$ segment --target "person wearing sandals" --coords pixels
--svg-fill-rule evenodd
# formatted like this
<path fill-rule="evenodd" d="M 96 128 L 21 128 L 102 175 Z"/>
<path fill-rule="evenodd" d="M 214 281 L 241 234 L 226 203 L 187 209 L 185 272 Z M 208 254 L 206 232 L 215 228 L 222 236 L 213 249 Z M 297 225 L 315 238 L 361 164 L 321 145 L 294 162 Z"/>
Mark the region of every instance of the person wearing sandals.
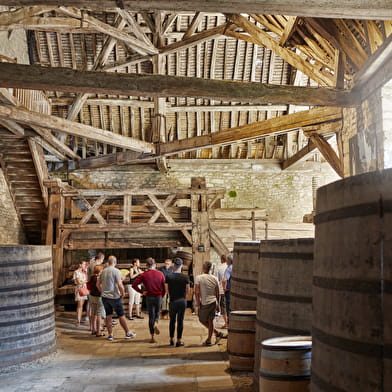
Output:
<path fill-rule="evenodd" d="M 169 327 L 170 345 L 174 347 L 174 338 L 176 323 L 177 320 L 177 334 L 176 347 L 184 346 L 184 343 L 182 342 L 183 324 L 186 306 L 187 304 L 186 298 L 190 290 L 189 277 L 181 273 L 183 262 L 181 258 L 175 258 L 173 261 L 173 272 L 166 275 L 166 281 L 165 285 L 166 293 L 170 298 L 169 307 L 169 312 L 170 320 Z"/>
<path fill-rule="evenodd" d="M 216 313 L 220 312 L 219 297 L 219 284 L 217 278 L 213 275 L 210 274 L 212 263 L 208 261 L 203 264 L 202 269 L 203 273 L 195 277 L 195 296 L 198 309 L 198 314 L 199 320 L 208 330 L 208 336 L 203 344 L 208 346 L 212 345 L 212 335 L 215 334 L 216 344 L 222 338 L 228 338 L 223 333 L 216 330 L 214 323 Z"/>
<path fill-rule="evenodd" d="M 79 292 L 80 289 L 87 289 L 87 278 L 86 269 L 87 265 L 86 261 L 80 261 L 78 267 L 73 274 L 73 280 L 75 284 L 75 300 L 77 303 L 77 309 L 76 311 L 77 315 L 77 319 L 76 326 L 80 326 L 82 318 L 83 308 L 84 302 L 88 299 L 88 295 L 81 295 Z"/>
<path fill-rule="evenodd" d="M 141 299 L 141 295 L 139 292 L 132 288 L 132 284 L 136 279 L 139 275 L 143 273 L 143 271 L 140 267 L 140 259 L 135 257 L 132 261 L 132 265 L 130 269 L 130 283 L 127 287 L 129 296 L 128 317 L 129 320 L 133 320 L 132 313 L 133 315 L 133 305 L 135 305 L 135 311 L 136 315 L 135 317 L 139 319 L 145 318 L 141 314 L 141 309 L 140 303 Z"/>
<path fill-rule="evenodd" d="M 93 273 L 89 281 L 90 287 L 90 293 L 89 298 L 91 310 L 90 316 L 91 326 L 91 334 L 95 335 L 94 334 L 98 337 L 105 336 L 105 334 L 101 332 L 101 319 L 106 317 L 104 308 L 101 297 L 101 293 L 97 286 L 97 281 L 99 276 L 103 269 L 102 263 L 93 267 Z"/>

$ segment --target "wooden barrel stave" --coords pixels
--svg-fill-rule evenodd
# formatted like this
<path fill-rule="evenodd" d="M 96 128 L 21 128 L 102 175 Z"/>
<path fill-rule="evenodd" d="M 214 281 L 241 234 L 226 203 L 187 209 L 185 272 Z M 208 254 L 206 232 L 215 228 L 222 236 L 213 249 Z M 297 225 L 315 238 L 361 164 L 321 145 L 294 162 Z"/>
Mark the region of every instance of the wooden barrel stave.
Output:
<path fill-rule="evenodd" d="M 259 247 L 260 241 L 243 241 L 239 242 L 235 242 L 233 252 L 233 269 L 231 283 L 231 291 L 230 298 L 231 310 L 256 310 L 257 302 L 257 281 L 259 261 Z"/>
<path fill-rule="evenodd" d="M 312 310 L 312 272 L 314 239 L 309 238 L 300 238 L 296 239 L 268 240 L 260 241 L 260 259 L 258 279 L 257 304 L 256 339 L 255 361 L 254 374 L 255 383 L 259 382 L 259 372 L 261 353 L 261 341 L 271 338 L 290 335 L 309 335 L 311 330 Z"/>
<path fill-rule="evenodd" d="M 51 247 L 47 246 L 6 246 L 0 248 L 0 365 L 7 366 L 30 361 L 46 355 L 54 350 L 56 341 L 55 336 L 55 323 Z"/>
<path fill-rule="evenodd" d="M 229 356 L 230 367 L 232 370 L 243 371 L 252 371 L 254 366 L 255 334 L 255 329 L 256 311 L 234 311 L 230 313 L 230 323 L 228 333 L 227 349 Z"/>
<path fill-rule="evenodd" d="M 313 330 L 314 337 L 312 391 L 316 392 L 335 389 L 343 392 L 357 390 L 368 392 L 377 390 L 383 392 L 392 390 L 392 357 L 390 347 L 392 347 L 392 324 L 389 314 L 392 304 L 392 229 L 392 169 L 351 177 L 320 188 L 317 195 L 315 258 L 313 286 L 314 299 Z"/>

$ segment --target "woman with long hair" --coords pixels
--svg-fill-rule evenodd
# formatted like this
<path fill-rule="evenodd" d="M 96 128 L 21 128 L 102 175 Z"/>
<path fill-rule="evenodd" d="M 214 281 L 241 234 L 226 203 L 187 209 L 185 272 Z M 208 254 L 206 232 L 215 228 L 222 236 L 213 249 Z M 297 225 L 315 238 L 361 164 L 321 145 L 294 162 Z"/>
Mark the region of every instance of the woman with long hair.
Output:
<path fill-rule="evenodd" d="M 83 308 L 84 302 L 88 299 L 88 295 L 83 295 L 82 290 L 87 290 L 87 265 L 86 261 L 80 261 L 78 267 L 73 274 L 73 280 L 75 284 L 75 300 L 77 303 L 77 319 L 76 326 L 80 326 L 82 318 Z"/>

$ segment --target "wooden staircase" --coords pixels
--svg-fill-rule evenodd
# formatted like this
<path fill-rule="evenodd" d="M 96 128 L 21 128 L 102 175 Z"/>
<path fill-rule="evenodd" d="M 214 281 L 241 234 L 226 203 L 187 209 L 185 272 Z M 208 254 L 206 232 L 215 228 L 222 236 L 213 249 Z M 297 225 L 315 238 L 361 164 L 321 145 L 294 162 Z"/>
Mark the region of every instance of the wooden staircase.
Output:
<path fill-rule="evenodd" d="M 12 199 L 24 230 L 28 244 L 42 244 L 44 243 L 47 220 L 47 209 L 42 194 L 40 185 L 27 139 L 21 136 L 17 136 L 4 129 L 0 129 L 0 163 L 6 179 Z"/>

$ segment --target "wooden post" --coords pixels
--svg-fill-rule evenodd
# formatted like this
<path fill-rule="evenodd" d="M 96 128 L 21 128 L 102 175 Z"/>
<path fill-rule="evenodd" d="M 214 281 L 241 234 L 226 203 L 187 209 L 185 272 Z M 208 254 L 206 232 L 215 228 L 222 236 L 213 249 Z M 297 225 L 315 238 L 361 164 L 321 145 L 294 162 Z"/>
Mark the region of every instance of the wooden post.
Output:
<path fill-rule="evenodd" d="M 202 271 L 202 264 L 210 259 L 210 247 L 209 224 L 209 220 L 207 207 L 208 205 L 207 194 L 192 194 L 191 197 L 192 232 L 192 243 L 193 265 L 193 272 L 194 276 L 199 275 Z M 191 180 L 191 189 L 206 189 L 206 182 L 204 177 L 193 177 Z"/>

